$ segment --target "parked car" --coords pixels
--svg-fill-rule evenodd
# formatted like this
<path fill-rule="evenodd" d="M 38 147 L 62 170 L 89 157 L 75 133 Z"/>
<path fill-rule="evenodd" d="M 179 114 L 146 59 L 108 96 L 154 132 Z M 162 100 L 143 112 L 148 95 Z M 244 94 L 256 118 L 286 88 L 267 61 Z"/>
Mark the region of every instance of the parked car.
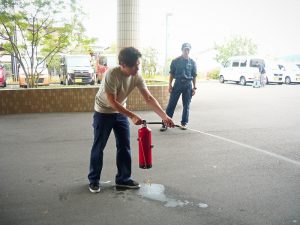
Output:
<path fill-rule="evenodd" d="M 226 81 L 233 81 L 242 85 L 246 85 L 246 83 L 255 81 L 254 80 L 256 76 L 257 77 L 259 73 L 259 66 L 265 64 L 265 62 L 263 58 L 252 56 L 237 56 L 233 57 L 230 57 L 223 68 L 220 71 L 219 80 L 222 84 Z"/>
<path fill-rule="evenodd" d="M 62 84 L 66 85 L 79 84 L 89 84 L 94 85 L 95 81 L 95 73 L 90 61 L 91 57 L 88 55 L 65 55 L 61 57 L 61 62 L 60 75 L 59 73 L 61 85 Z"/>
<path fill-rule="evenodd" d="M 0 64 L 0 87 L 6 87 L 6 72 L 5 68 L 3 64 Z"/>
<path fill-rule="evenodd" d="M 35 85 L 40 86 L 49 86 L 50 80 L 50 78 L 46 64 L 43 62 L 36 67 L 36 70 Z M 28 86 L 25 73 L 21 66 L 19 66 L 19 85 L 20 87 L 27 88 Z M 27 72 L 30 71 L 30 68 L 26 68 Z M 28 78 L 31 79 L 31 77 Z"/>
<path fill-rule="evenodd" d="M 297 65 L 299 64 L 293 63 L 284 63 L 286 64 L 281 63 L 277 65 L 280 67 L 284 74 L 284 80 L 286 84 L 296 83 L 300 83 L 300 66 Z"/>
<path fill-rule="evenodd" d="M 265 84 L 273 83 L 282 84 L 284 83 L 283 71 L 282 71 L 277 63 L 273 62 L 267 61 L 265 67 L 265 75 L 264 73 L 265 80 Z"/>

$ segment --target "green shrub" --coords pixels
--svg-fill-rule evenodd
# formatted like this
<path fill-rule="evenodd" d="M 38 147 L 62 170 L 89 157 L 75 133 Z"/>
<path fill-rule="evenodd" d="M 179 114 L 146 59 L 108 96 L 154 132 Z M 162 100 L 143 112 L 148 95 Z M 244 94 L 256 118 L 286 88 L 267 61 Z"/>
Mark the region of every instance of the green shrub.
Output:
<path fill-rule="evenodd" d="M 217 69 L 214 69 L 208 72 L 207 74 L 207 78 L 212 79 L 219 79 L 220 69 L 216 68 Z"/>

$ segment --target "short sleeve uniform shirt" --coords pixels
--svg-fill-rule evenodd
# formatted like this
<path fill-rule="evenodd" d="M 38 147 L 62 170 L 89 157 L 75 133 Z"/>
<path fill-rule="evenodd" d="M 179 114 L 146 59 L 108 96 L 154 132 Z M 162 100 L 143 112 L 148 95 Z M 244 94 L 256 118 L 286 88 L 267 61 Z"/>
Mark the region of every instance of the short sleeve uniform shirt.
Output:
<path fill-rule="evenodd" d="M 197 71 L 196 64 L 194 60 L 190 58 L 186 59 L 183 57 L 181 56 L 177 58 L 173 60 L 172 60 L 170 68 L 170 73 L 175 79 L 179 79 L 192 80 L 197 76 Z"/>

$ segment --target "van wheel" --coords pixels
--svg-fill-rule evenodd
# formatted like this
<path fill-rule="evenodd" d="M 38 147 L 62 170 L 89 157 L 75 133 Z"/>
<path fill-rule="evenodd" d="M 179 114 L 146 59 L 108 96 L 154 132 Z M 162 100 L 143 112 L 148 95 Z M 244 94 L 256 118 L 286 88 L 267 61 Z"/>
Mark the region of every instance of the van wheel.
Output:
<path fill-rule="evenodd" d="M 291 80 L 289 76 L 285 77 L 285 84 L 291 84 Z"/>
<path fill-rule="evenodd" d="M 240 79 L 240 84 L 244 86 L 246 85 L 246 81 L 245 77 L 242 76 Z"/>
<path fill-rule="evenodd" d="M 224 83 L 225 79 L 224 81 L 224 78 L 222 74 L 219 78 L 219 82 L 222 83 Z"/>

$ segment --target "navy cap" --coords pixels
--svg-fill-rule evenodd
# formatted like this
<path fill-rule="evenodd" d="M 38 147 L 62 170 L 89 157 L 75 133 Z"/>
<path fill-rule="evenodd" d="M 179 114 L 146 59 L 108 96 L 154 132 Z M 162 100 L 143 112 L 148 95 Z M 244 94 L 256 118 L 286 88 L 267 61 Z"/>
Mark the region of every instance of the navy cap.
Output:
<path fill-rule="evenodd" d="M 181 50 L 187 49 L 185 48 L 191 49 L 191 44 L 187 43 L 183 43 L 182 46 Z"/>

